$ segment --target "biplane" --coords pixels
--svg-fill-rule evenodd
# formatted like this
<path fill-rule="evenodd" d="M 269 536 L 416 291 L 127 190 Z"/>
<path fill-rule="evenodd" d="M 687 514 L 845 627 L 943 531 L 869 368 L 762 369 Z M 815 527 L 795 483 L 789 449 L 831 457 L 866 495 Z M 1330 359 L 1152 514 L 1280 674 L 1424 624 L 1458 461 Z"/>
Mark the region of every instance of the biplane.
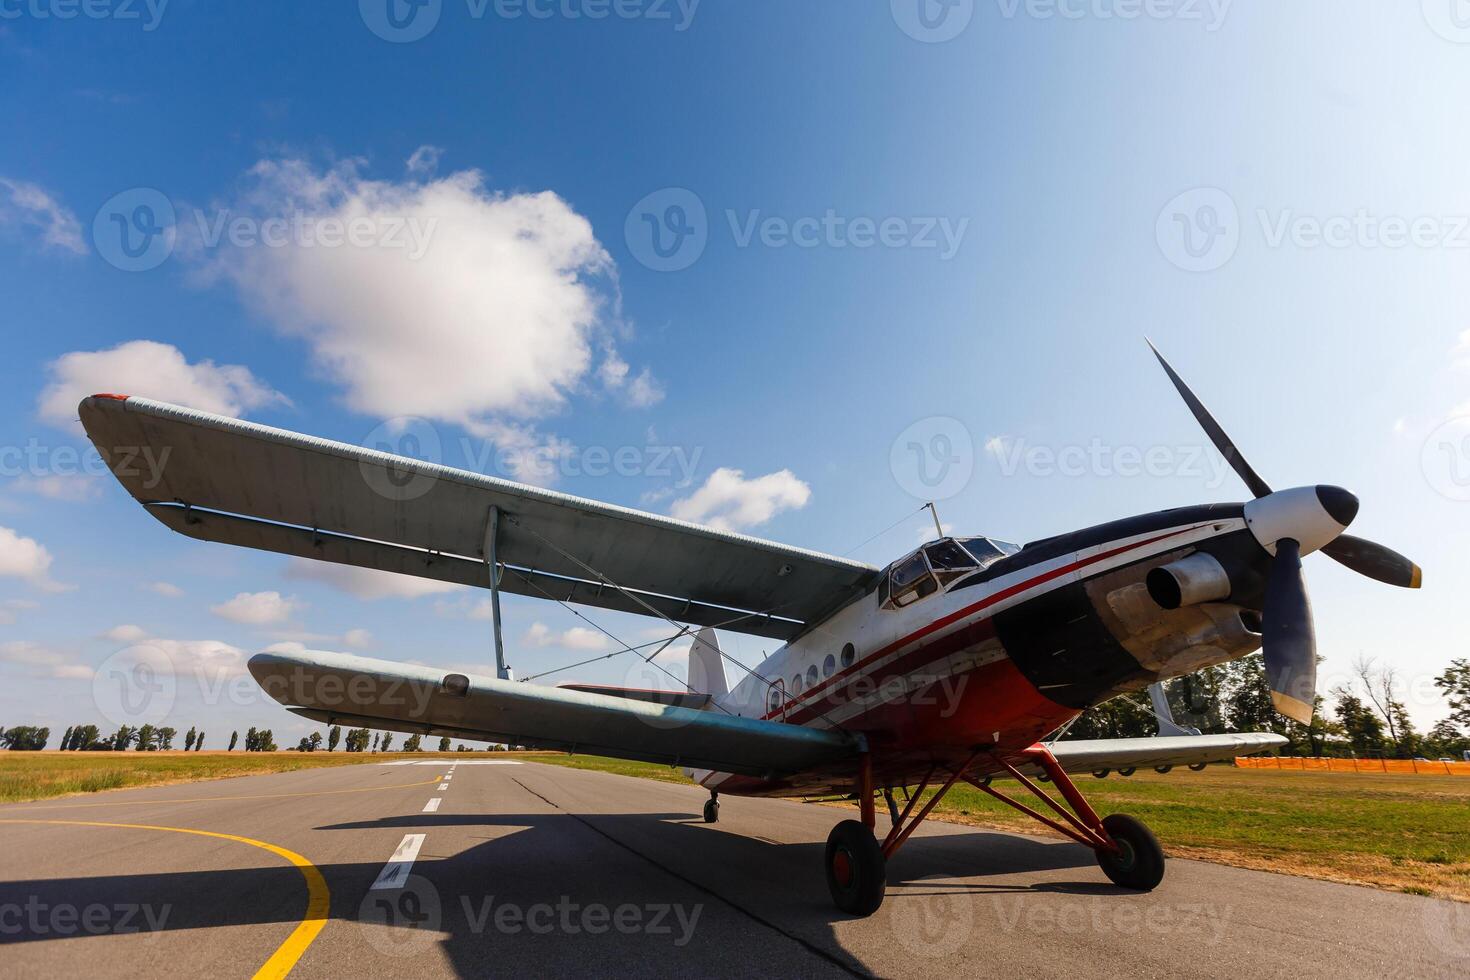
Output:
<path fill-rule="evenodd" d="M 825 847 L 825 873 L 834 904 L 851 915 L 870 915 L 883 901 L 888 863 L 949 790 L 963 781 L 1093 850 L 1106 877 L 1125 888 L 1153 889 L 1164 875 L 1164 852 L 1146 825 L 1127 814 L 1097 815 L 1071 778 L 1074 773 L 1204 764 L 1279 746 L 1286 740 L 1268 732 L 1091 741 L 1050 739 L 1089 706 L 1261 650 L 1277 711 L 1303 724 L 1311 721 L 1317 656 L 1301 557 L 1317 551 L 1370 578 L 1399 587 L 1419 587 L 1419 567 L 1381 545 L 1345 534 L 1360 505 L 1345 489 L 1323 485 L 1274 490 L 1259 477 L 1193 393 L 1155 349 L 1168 376 L 1210 439 L 1253 493 L 1250 502 L 1200 504 L 1133 516 L 1018 546 L 980 534 L 940 537 L 881 567 L 426 462 L 135 397 L 101 393 L 81 402 L 80 420 L 122 484 L 156 520 L 188 537 L 491 590 L 497 670 L 479 675 L 327 652 L 259 653 L 248 662 L 253 677 L 291 712 L 316 721 L 516 744 L 680 765 L 710 793 L 702 818 L 718 821 L 720 795 L 853 798 L 860 816 L 837 823 Z M 674 637 L 694 633 L 685 690 L 516 683 L 505 664 L 499 613 L 501 592 L 667 621 Z M 750 669 L 721 652 L 715 630 L 737 631 L 782 642 L 765 661 Z M 121 463 L 146 448 L 168 462 L 158 483 Z M 993 779 L 1008 776 L 1044 807 L 1030 806 Z M 881 840 L 876 832 L 880 798 L 890 819 Z M 726 661 L 740 671 L 731 686 Z"/>

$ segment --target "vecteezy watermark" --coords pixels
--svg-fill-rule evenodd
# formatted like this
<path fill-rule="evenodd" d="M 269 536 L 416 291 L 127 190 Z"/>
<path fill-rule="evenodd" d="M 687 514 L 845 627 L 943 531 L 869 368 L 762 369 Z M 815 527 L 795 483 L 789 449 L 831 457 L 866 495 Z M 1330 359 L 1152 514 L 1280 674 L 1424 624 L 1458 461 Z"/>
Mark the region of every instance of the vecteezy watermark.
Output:
<path fill-rule="evenodd" d="M 1430 433 L 1421 450 L 1421 467 L 1427 481 L 1434 490 L 1450 500 L 1470 501 L 1470 415 L 1462 415 L 1445 421 Z"/>
<path fill-rule="evenodd" d="M 991 900 L 1000 928 L 1008 934 L 1020 930 L 1033 937 L 1050 935 L 1119 934 L 1126 936 L 1187 937 L 1210 946 L 1216 946 L 1222 941 L 1234 908 L 1202 903 L 1140 905 L 1099 900 L 1084 902 L 1055 902 L 1016 897 L 992 896 Z"/>
<path fill-rule="evenodd" d="M 969 24 L 975 12 L 975 0 L 890 0 L 890 10 L 894 21 L 903 32 L 915 40 L 927 43 L 940 43 L 951 40 L 963 32 Z"/>
<path fill-rule="evenodd" d="M 1211 453 L 1202 445 L 1157 446 L 1143 447 L 1129 445 L 1113 446 L 1096 437 L 1085 445 L 1069 445 L 1058 447 L 1030 444 L 1023 438 L 996 437 L 987 441 L 985 449 L 996 460 L 1002 477 L 1021 475 L 1046 478 L 1054 477 L 1153 478 L 1179 477 L 1204 480 L 1207 488 L 1216 489 L 1231 479 L 1232 472 L 1223 458 Z"/>
<path fill-rule="evenodd" d="M 918 500 L 939 501 L 955 496 L 967 487 L 973 474 L 975 459 L 974 443 L 968 428 L 959 420 L 945 416 L 933 416 L 914 422 L 897 435 L 890 447 L 890 471 L 901 489 Z"/>
<path fill-rule="evenodd" d="M 1470 44 L 1470 4 L 1463 0 L 1421 0 L 1421 9 L 1425 20 L 1432 31 L 1444 39 L 1458 44 Z"/>
<path fill-rule="evenodd" d="M 701 0 L 463 0 L 468 19 L 479 22 L 490 17 L 507 21 L 547 21 L 551 20 L 594 21 L 610 20 L 668 22 L 676 33 L 690 29 Z M 445 0 L 359 0 L 359 14 L 369 30 L 383 40 L 395 43 L 410 43 L 427 37 L 439 24 L 446 6 Z"/>
<path fill-rule="evenodd" d="M 128 725 L 155 724 L 166 719 L 173 708 L 177 695 L 176 667 L 168 653 L 159 647 L 148 644 L 139 644 L 118 651 L 102 662 L 93 674 L 92 689 L 94 704 L 103 717 L 114 725 Z"/>
<path fill-rule="evenodd" d="M 925 958 L 937 958 L 951 955 L 962 949 L 972 936 L 975 926 L 974 899 L 962 888 L 956 888 L 951 877 L 935 875 L 922 878 L 907 884 L 903 891 L 891 905 L 890 926 L 896 939 L 911 954 Z"/>
<path fill-rule="evenodd" d="M 1199 22 L 1207 32 L 1219 31 L 1234 0 L 995 0 L 1001 14 L 1007 21 L 1021 16 L 1036 20 L 1066 20 L 1133 21 L 1137 20 Z"/>
<path fill-rule="evenodd" d="M 583 903 L 563 894 L 554 902 L 523 902 L 487 895 L 459 895 L 456 902 L 445 903 L 436 887 L 424 877 L 410 874 L 400 883 L 379 883 L 367 892 L 359 907 L 359 920 L 370 943 L 381 952 L 396 956 L 415 955 L 435 941 L 444 924 L 446 905 L 461 912 L 470 935 L 562 935 L 566 936 L 618 934 L 651 936 L 682 949 L 692 941 L 704 909 L 703 904 L 662 903 L 628 904 Z"/>
<path fill-rule="evenodd" d="M 113 196 L 99 208 L 92 225 L 93 244 L 100 256 L 114 267 L 131 273 L 153 270 L 169 259 L 180 245 L 181 235 L 186 235 L 189 245 L 203 252 L 227 247 L 241 249 L 347 249 L 402 250 L 410 260 L 417 260 L 427 253 L 438 219 L 415 216 L 360 216 L 349 218 L 300 212 L 262 217 L 220 209 L 211 211 L 195 208 L 186 210 L 182 217 L 167 196 L 152 187 L 132 188 Z"/>
<path fill-rule="evenodd" d="M 1239 244 L 1241 230 L 1237 207 L 1230 195 L 1218 188 L 1200 187 L 1178 194 L 1166 204 L 1157 216 L 1155 232 L 1157 244 L 1166 258 L 1181 269 L 1194 272 L 1205 272 L 1220 268 L 1232 258 Z"/>
<path fill-rule="evenodd" d="M 109 464 L 95 448 L 80 449 L 66 444 L 51 446 L 32 437 L 23 445 L 0 446 L 0 477 L 4 477 L 97 476 L 110 471 L 120 478 L 139 479 L 143 489 L 154 489 L 162 480 L 166 465 L 172 453 L 172 447 L 132 446 L 111 447 L 108 452 L 113 462 Z"/>
<path fill-rule="evenodd" d="M 1272 249 L 1398 250 L 1406 248 L 1452 250 L 1470 249 L 1470 215 L 1402 215 L 1379 213 L 1365 206 L 1335 214 L 1310 214 L 1291 208 L 1256 208 L 1253 213 L 1262 246 Z M 1221 268 L 1235 255 L 1245 231 L 1235 199 L 1219 188 L 1203 187 L 1183 192 L 1171 200 L 1158 215 L 1155 234 L 1161 251 L 1171 263 L 1189 272 L 1207 272 Z"/>
<path fill-rule="evenodd" d="M 471 471 L 524 482 L 549 484 L 563 478 L 644 477 L 673 480 L 674 489 L 684 489 L 693 484 L 704 448 L 652 443 L 612 447 L 599 445 L 578 447 L 557 440 L 529 441 L 460 438 L 455 445 L 459 454 L 458 464 Z M 376 493 L 393 500 L 414 500 L 431 490 L 438 478 L 438 468 L 446 462 L 445 444 L 433 423 L 420 417 L 402 416 L 383 421 L 359 443 L 372 451 L 424 464 L 410 468 L 393 459 L 372 456 L 359 461 L 363 478 Z"/>
<path fill-rule="evenodd" d="M 145 32 L 153 32 L 160 24 L 170 0 L 0 0 L 0 21 L 26 19 L 67 21 L 79 18 L 94 20 L 110 20 L 122 22 L 137 22 Z"/>
<path fill-rule="evenodd" d="M 83 905 L 61 902 L 48 902 L 33 894 L 23 902 L 0 902 L 0 936 L 23 936 L 30 939 L 84 935 L 118 935 L 145 932 L 150 934 L 148 940 L 152 942 L 165 927 L 173 908 L 171 904 L 155 905 L 144 903 L 90 903 Z"/>
<path fill-rule="evenodd" d="M 910 249 L 935 252 L 941 261 L 952 259 L 961 247 L 970 221 L 968 217 L 936 216 L 850 216 L 829 207 L 819 214 L 789 216 L 768 214 L 759 209 L 724 209 L 722 224 L 735 248 L 802 249 Z M 631 208 L 625 220 L 625 241 L 631 254 L 645 267 L 662 273 L 690 268 L 703 254 L 715 229 L 702 199 L 688 188 L 670 187 L 648 194 Z"/>

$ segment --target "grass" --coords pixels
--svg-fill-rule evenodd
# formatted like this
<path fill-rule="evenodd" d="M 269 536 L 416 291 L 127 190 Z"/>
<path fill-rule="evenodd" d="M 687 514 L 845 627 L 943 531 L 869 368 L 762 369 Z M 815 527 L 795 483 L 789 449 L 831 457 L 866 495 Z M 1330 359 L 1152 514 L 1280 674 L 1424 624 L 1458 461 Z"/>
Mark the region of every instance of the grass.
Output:
<path fill-rule="evenodd" d="M 1143 771 L 1130 778 L 1080 779 L 1079 785 L 1099 813 L 1128 812 L 1150 824 L 1171 855 L 1236 866 L 1360 884 L 1412 894 L 1430 894 L 1470 902 L 1470 779 L 1452 777 L 1291 772 L 1212 766 L 1200 774 L 1179 770 L 1165 776 Z M 0 752 L 0 802 L 14 802 L 111 789 L 405 759 L 403 753 L 117 753 Z M 937 819 L 981 827 L 1030 833 L 1051 833 L 974 788 L 958 787 L 934 810 Z M 526 760 L 676 783 L 689 782 L 679 769 L 655 764 L 554 753 L 497 753 L 493 758 Z M 463 760 L 486 757 L 485 753 L 425 753 L 415 757 Z M 1003 782 L 997 788 L 1015 790 L 1015 785 Z"/>
<path fill-rule="evenodd" d="M 0 802 L 20 802 L 113 789 L 185 782 L 392 760 L 405 757 L 400 753 L 290 752 L 265 753 L 225 752 L 48 752 L 0 752 Z M 419 753 L 425 758 L 445 757 L 464 758 L 468 753 Z"/>
<path fill-rule="evenodd" d="M 1169 854 L 1234 866 L 1365 885 L 1413 894 L 1429 894 L 1470 902 L 1470 779 L 1455 777 L 1350 774 L 1249 770 L 1213 765 L 1199 774 L 1179 769 L 1165 776 L 1150 772 L 1098 780 L 1083 775 L 1078 784 L 1098 813 L 1126 812 L 1144 820 L 1160 838 Z M 1051 835 L 1050 831 L 974 788 L 957 786 L 933 812 L 937 819 L 991 829 Z M 536 761 L 675 782 L 687 782 L 676 768 L 582 756 L 538 755 Z M 996 788 L 1023 793 L 1017 785 L 1003 780 Z"/>

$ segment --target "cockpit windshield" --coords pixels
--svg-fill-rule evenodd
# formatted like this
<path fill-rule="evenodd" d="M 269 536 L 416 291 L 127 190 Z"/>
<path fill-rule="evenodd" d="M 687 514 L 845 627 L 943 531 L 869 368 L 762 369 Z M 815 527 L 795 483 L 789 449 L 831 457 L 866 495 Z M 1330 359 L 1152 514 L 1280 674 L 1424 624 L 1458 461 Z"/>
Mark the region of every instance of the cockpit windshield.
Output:
<path fill-rule="evenodd" d="M 933 594 L 964 575 L 986 567 L 998 559 L 1019 552 L 1019 546 L 982 537 L 960 539 L 944 538 L 928 544 L 892 565 L 879 588 L 879 605 L 901 607 Z"/>

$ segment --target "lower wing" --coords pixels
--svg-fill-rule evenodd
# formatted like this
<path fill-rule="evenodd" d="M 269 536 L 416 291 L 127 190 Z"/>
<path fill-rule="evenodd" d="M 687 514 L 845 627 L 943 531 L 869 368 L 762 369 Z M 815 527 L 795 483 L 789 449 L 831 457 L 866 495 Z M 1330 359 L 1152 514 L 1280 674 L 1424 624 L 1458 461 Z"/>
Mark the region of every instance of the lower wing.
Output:
<path fill-rule="evenodd" d="M 344 654 L 309 651 L 298 654 L 262 653 L 251 658 L 248 669 L 265 691 L 294 713 L 320 722 L 517 744 L 771 778 L 799 772 L 857 755 L 857 742 L 843 734 L 731 715 L 717 708 L 705 710 L 561 688 L 552 688 Z"/>
<path fill-rule="evenodd" d="M 1049 743 L 1048 747 L 1067 772 L 1081 772 L 1117 769 L 1201 764 L 1222 761 L 1287 745 L 1285 737 L 1271 733 L 1248 732 L 1231 734 L 1064 741 Z"/>

